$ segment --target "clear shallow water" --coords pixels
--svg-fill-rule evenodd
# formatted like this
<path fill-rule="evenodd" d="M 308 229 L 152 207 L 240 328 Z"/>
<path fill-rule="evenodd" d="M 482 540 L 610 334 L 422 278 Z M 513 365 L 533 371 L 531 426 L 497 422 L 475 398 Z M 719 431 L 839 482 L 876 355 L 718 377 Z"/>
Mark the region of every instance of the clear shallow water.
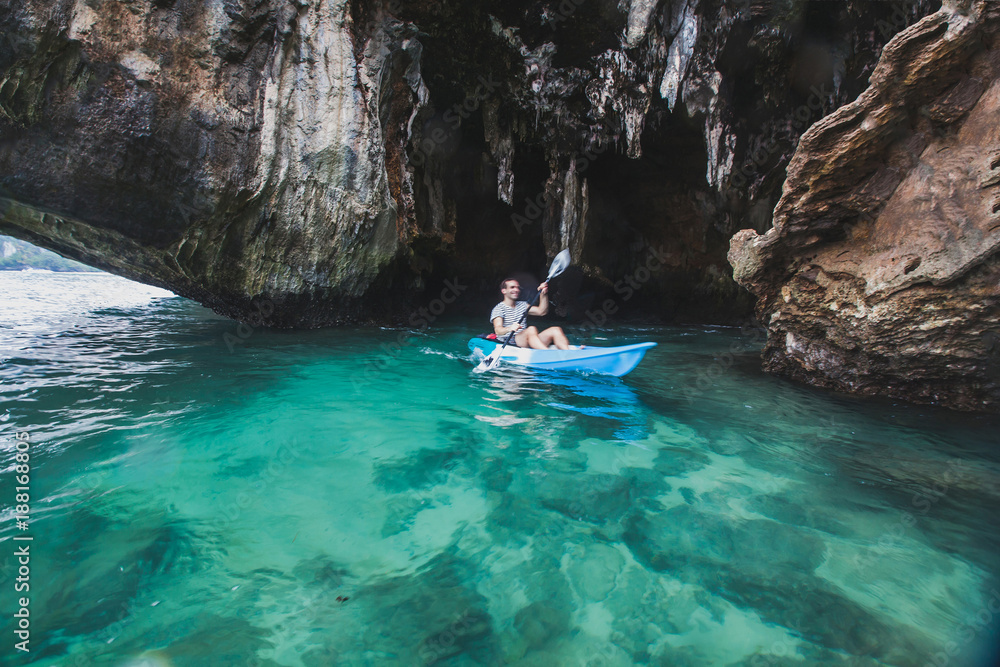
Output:
<path fill-rule="evenodd" d="M 13 552 L 13 433 L 27 430 L 32 444 L 32 652 L 29 660 L 3 647 L 9 664 L 66 665 L 988 665 L 1000 631 L 1000 459 L 996 419 L 841 397 L 796 386 L 758 373 L 754 338 L 732 329 L 622 328 L 602 333 L 617 343 L 654 340 L 659 344 L 624 381 L 515 370 L 475 376 L 464 346 L 475 323 L 455 322 L 426 331 L 354 329 L 292 333 L 242 329 L 184 299 L 108 276 L 0 272 L 0 529 L 1 553 Z M 16 602 L 11 568 L 0 572 L 5 625 Z"/>

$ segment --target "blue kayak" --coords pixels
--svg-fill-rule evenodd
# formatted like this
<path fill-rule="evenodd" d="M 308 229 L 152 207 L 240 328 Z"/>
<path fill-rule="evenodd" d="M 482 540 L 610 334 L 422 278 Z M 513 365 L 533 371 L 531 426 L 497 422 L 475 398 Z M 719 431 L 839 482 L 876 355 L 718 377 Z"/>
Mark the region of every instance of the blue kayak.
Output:
<path fill-rule="evenodd" d="M 551 370 L 578 371 L 623 376 L 635 368 L 648 350 L 657 344 L 652 342 L 614 347 L 573 346 L 568 350 L 560 350 L 553 348 L 542 350 L 515 347 L 509 344 L 501 354 L 500 361 L 512 364 Z M 503 343 L 481 338 L 472 338 L 468 344 L 471 351 L 482 358 L 489 355 Z"/>

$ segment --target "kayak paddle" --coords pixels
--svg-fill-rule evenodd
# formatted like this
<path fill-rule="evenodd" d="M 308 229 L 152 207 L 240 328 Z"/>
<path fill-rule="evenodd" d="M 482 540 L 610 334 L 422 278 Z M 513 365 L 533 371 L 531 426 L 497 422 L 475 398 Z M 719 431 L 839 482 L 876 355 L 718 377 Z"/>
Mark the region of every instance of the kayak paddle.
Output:
<path fill-rule="evenodd" d="M 515 330 L 509 333 L 503 343 L 503 345 L 481 361 L 473 371 L 477 373 L 482 373 L 495 367 L 499 362 L 501 354 L 516 332 Z M 546 282 L 559 275 L 570 265 L 571 261 L 570 250 L 564 249 L 554 258 L 549 270 L 548 276 L 544 282 Z M 531 307 L 533 307 L 540 295 L 539 291 L 531 304 L 519 321 L 519 324 L 523 324 Z"/>

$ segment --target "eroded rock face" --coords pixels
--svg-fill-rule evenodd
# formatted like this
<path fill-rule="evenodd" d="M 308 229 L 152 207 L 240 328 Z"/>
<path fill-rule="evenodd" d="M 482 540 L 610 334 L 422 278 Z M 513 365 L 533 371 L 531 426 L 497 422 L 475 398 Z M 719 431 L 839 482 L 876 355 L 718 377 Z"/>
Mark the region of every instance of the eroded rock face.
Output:
<path fill-rule="evenodd" d="M 729 255 L 737 280 L 758 297 L 757 314 L 769 331 L 763 361 L 768 370 L 821 386 L 867 394 L 882 394 L 969 410 L 1000 408 L 1000 57 L 1000 5 L 979 1 L 951 4 L 902 33 L 886 48 L 868 89 L 856 101 L 824 119 L 807 132 L 789 166 L 783 195 L 774 212 L 774 226 L 763 235 L 747 229 L 734 236 Z"/>
<path fill-rule="evenodd" d="M 265 300 L 270 325 L 299 327 L 403 317 L 451 278 L 494 302 L 496 280 L 514 269 L 538 269 L 562 247 L 571 247 L 579 273 L 555 295 L 564 314 L 580 317 L 609 295 L 620 309 L 668 319 L 735 321 L 749 312 L 750 301 L 731 279 L 725 259 L 729 236 L 740 227 L 766 228 L 795 142 L 807 126 L 858 95 L 885 40 L 934 6 L 926 0 L 899 6 L 851 0 L 842 3 L 694 0 L 334 0 L 327 2 L 176 0 L 0 1 L 0 176 L 1 230 L 115 273 L 166 287 L 233 317 L 251 319 Z M 662 266 L 629 293 L 616 288 L 643 268 L 655 250 Z"/>
<path fill-rule="evenodd" d="M 110 271 L 167 287 L 235 317 L 247 315 L 253 298 L 271 299 L 276 325 L 317 325 L 347 314 L 402 249 L 386 172 L 378 103 L 387 94 L 357 68 L 346 1 L 297 6 L 276 2 L 225 4 L 182 1 L 172 3 L 82 2 L 7 4 L 5 29 L 15 36 L 0 91 L 4 144 L 0 157 L 7 193 L 4 227 L 16 234 Z"/>
<path fill-rule="evenodd" d="M 461 274 L 474 274 L 484 255 L 500 265 L 543 264 L 536 247 L 549 257 L 568 246 L 582 272 L 578 300 L 562 300 L 562 312 L 589 318 L 608 297 L 624 312 L 700 321 L 745 322 L 751 307 L 730 278 L 730 267 L 722 259 L 732 234 L 742 227 L 767 228 L 795 142 L 808 125 L 860 94 L 882 46 L 893 33 L 932 8 L 932 3 L 889 4 L 856 3 L 564 0 L 560 2 L 402 3 L 401 15 L 420 27 L 425 57 L 421 74 L 433 96 L 419 113 L 413 143 L 427 147 L 427 168 L 414 181 L 418 210 L 456 212 L 455 267 Z M 458 145 L 428 140 L 470 98 L 471 84 L 485 71 L 503 84 L 482 103 L 483 113 L 462 119 Z M 642 265 L 652 251 L 666 260 L 651 276 Z M 636 275 L 649 277 L 634 290 L 627 281 Z M 490 200 L 468 193 L 489 192 Z"/>

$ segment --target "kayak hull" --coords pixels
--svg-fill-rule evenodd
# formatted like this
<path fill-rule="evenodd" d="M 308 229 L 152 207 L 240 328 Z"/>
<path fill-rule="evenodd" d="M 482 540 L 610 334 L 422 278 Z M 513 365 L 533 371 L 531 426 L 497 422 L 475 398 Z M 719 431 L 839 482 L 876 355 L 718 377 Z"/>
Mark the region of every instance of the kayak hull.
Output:
<path fill-rule="evenodd" d="M 647 342 L 630 345 L 613 347 L 572 346 L 569 350 L 548 349 L 539 350 L 509 346 L 503 349 L 500 358 L 502 362 L 542 369 L 566 371 L 577 371 L 606 374 L 620 377 L 632 371 L 640 362 L 647 351 L 657 343 Z M 503 345 L 497 342 L 481 338 L 474 338 L 469 341 L 469 350 L 488 356 Z"/>

